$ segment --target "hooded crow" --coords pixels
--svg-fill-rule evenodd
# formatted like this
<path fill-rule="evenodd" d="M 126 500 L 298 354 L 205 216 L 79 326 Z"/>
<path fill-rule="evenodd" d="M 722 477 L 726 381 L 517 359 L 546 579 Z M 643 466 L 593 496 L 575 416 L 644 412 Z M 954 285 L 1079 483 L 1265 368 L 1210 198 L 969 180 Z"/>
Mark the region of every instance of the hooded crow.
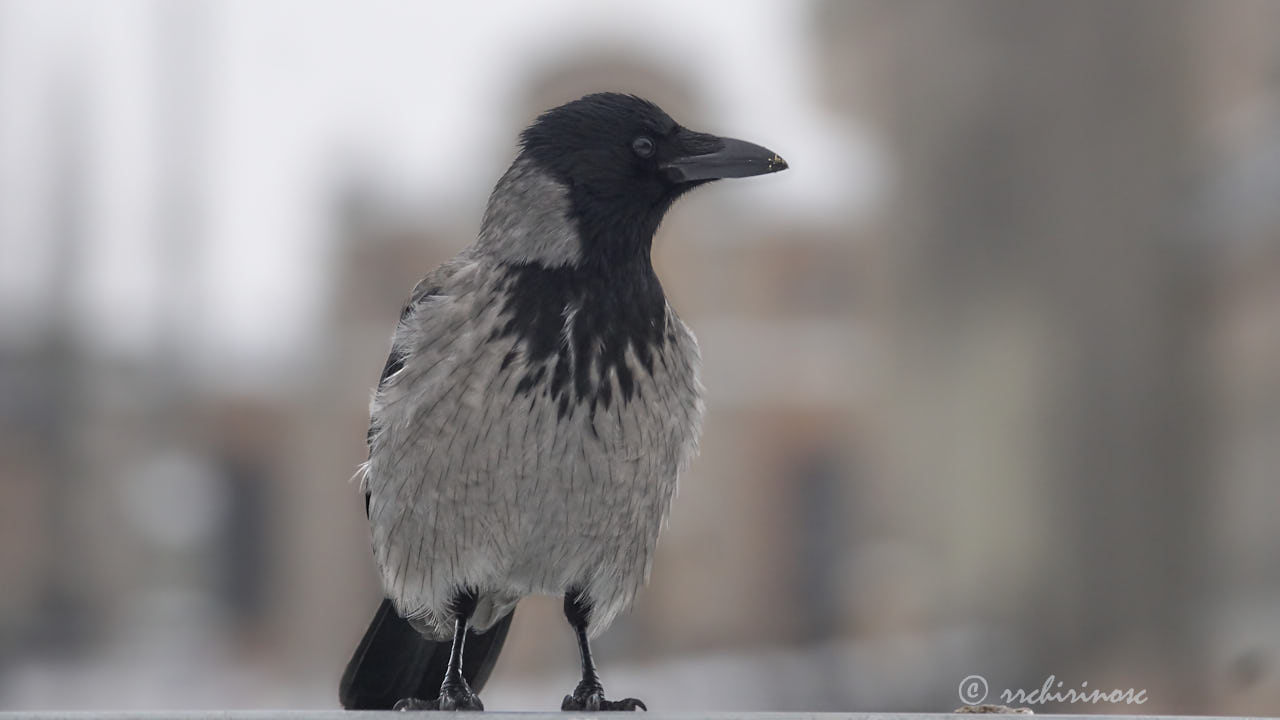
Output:
<path fill-rule="evenodd" d="M 600 92 L 547 111 L 522 133 L 519 153 L 490 195 L 476 242 L 419 281 L 404 307 L 373 399 L 362 485 L 375 558 L 386 596 L 340 681 L 340 700 L 346 709 L 483 709 L 478 695 L 502 646 L 517 602 L 529 594 L 563 596 L 565 617 L 577 636 L 583 679 L 561 704 L 564 710 L 632 710 L 646 707 L 639 699 L 606 700 L 588 643 L 630 605 L 644 582 L 681 473 L 695 454 L 703 409 L 697 340 L 668 303 L 650 260 L 652 237 L 673 201 L 699 184 L 781 171 L 788 166 L 776 153 L 755 144 L 685 129 L 650 101 L 630 95 Z"/>

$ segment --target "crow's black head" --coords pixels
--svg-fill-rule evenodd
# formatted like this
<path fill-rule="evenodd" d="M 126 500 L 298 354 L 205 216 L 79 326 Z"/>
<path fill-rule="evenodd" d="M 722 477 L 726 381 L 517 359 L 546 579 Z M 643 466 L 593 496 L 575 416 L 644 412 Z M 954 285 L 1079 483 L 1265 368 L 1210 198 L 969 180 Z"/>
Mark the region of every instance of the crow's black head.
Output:
<path fill-rule="evenodd" d="M 521 153 L 491 193 L 476 251 L 504 262 L 506 272 L 504 322 L 494 337 L 520 337 L 520 354 L 530 369 L 514 390 L 525 395 L 547 386 L 563 417 L 574 403 L 589 403 L 592 411 L 632 399 L 639 369 L 649 373 L 669 330 L 665 296 L 648 256 L 654 233 L 673 201 L 690 188 L 719 178 L 745 177 L 787 169 L 786 163 L 770 150 L 747 142 L 696 132 L 682 127 L 653 103 L 630 95 L 604 93 L 587 96 L 543 113 L 521 136 Z M 639 368 L 626 359 L 634 356 Z"/>
<path fill-rule="evenodd" d="M 749 143 L 690 130 L 679 125 L 656 105 L 637 96 L 615 93 L 595 93 L 545 112 L 521 135 L 522 157 L 568 189 L 571 216 L 578 222 L 586 254 L 647 251 L 654 232 L 673 201 L 692 187 L 720 178 L 741 177 L 786 170 L 787 164 L 771 150 Z"/>

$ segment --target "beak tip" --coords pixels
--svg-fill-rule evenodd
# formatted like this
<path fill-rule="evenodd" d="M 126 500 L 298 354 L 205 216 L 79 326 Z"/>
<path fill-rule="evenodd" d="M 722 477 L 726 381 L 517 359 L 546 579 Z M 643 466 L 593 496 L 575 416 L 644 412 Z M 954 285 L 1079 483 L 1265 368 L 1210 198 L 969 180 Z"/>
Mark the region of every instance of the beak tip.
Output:
<path fill-rule="evenodd" d="M 785 170 L 789 168 L 788 164 L 782 157 L 775 153 L 768 161 L 768 167 L 770 172 L 777 172 Z"/>

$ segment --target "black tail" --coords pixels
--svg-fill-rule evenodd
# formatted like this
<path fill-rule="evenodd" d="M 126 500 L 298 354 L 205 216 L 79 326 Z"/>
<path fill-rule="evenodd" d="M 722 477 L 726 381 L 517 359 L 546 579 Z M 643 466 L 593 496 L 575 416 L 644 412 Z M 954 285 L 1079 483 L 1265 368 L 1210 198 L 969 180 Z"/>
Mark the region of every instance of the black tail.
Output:
<path fill-rule="evenodd" d="M 339 698 L 343 708 L 350 710 L 390 710 L 399 699 L 416 698 L 429 701 L 437 698 L 443 681 L 451 649 L 450 641 L 439 642 L 426 639 L 398 614 L 390 601 L 384 599 L 353 655 L 340 681 Z M 478 693 L 488 678 L 505 641 L 514 610 L 483 634 L 468 631 L 463 654 L 463 674 L 472 689 Z"/>

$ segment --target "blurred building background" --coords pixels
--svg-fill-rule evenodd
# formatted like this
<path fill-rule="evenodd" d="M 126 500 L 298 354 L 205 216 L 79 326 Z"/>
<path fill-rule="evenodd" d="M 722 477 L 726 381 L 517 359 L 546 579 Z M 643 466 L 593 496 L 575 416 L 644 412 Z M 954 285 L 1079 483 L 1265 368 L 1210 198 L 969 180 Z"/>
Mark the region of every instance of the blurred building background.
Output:
<path fill-rule="evenodd" d="M 726 3 L 468 3 L 163 0 L 0 0 L 0 709 L 334 707 L 337 678 L 378 599 L 361 502 L 349 478 L 363 458 L 367 407 L 400 305 L 416 279 L 473 238 L 489 190 L 513 155 L 515 134 L 541 110 L 593 90 L 620 89 L 649 96 L 687 125 L 762 141 L 789 159 L 791 172 L 698 193 L 674 209 L 656 240 L 655 262 L 674 305 L 702 339 L 709 410 L 701 456 L 684 482 L 648 590 L 597 648 L 607 685 L 656 709 L 946 711 L 960 704 L 959 680 L 980 673 L 992 688 L 1039 688 L 1050 674 L 1071 688 L 1146 688 L 1145 711 L 1280 714 L 1280 448 L 1280 5 L 1264 1 L 1071 3 L 778 0 Z M 485 700 L 490 709 L 550 709 L 575 683 L 576 655 L 555 599 L 525 602 Z"/>

